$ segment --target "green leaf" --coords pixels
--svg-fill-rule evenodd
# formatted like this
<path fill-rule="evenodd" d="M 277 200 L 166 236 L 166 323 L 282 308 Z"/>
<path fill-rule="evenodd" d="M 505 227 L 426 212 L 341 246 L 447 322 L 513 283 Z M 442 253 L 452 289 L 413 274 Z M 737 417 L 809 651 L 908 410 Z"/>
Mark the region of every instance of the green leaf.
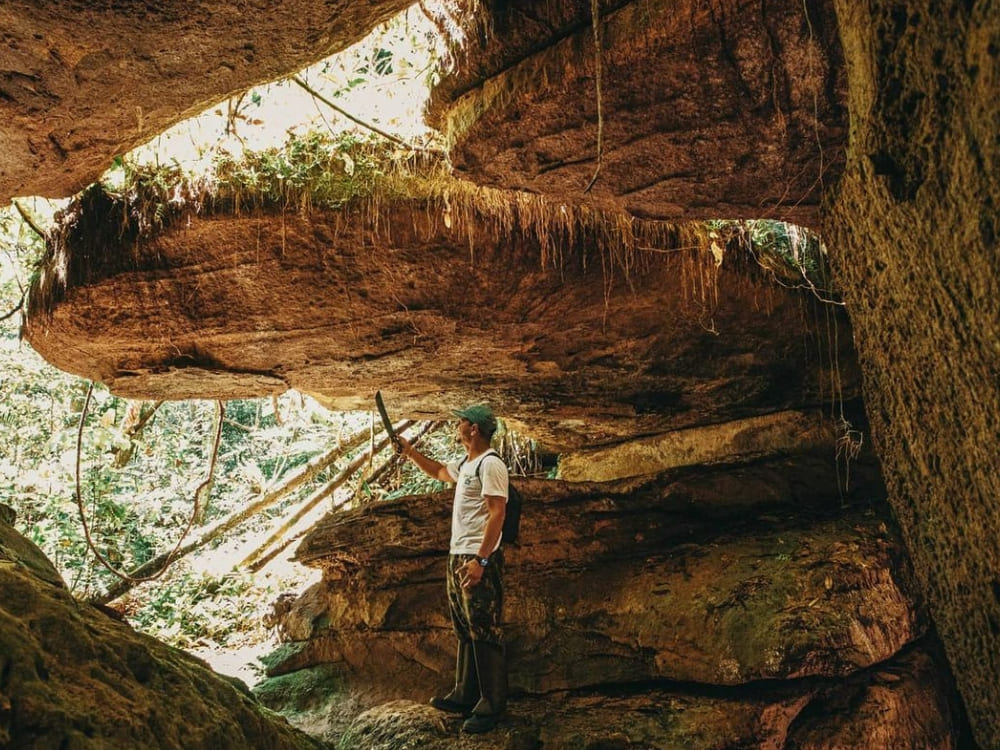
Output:
<path fill-rule="evenodd" d="M 381 48 L 373 55 L 373 60 L 376 72 L 381 75 L 387 75 L 393 73 L 393 51 Z"/>

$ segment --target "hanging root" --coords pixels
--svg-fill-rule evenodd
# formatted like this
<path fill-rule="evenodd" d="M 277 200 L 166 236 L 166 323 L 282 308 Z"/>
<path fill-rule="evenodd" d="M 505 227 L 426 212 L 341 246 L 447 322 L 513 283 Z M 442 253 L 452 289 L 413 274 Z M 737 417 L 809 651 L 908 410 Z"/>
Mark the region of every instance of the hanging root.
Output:
<path fill-rule="evenodd" d="M 99 551 L 94 543 L 83 505 L 81 490 L 80 470 L 84 425 L 93 393 L 94 386 L 91 382 L 80 417 L 77 438 L 75 469 L 75 497 L 79 515 L 88 547 L 103 566 L 110 572 L 123 581 L 130 584 L 142 583 L 160 578 L 169 568 L 183 541 L 192 528 L 195 519 L 199 514 L 201 493 L 211 484 L 214 473 L 221 439 L 224 408 L 222 401 L 217 401 L 217 414 L 212 454 L 206 478 L 195 491 L 192 514 L 184 531 L 160 568 L 153 574 L 142 577 L 135 577 L 117 570 Z"/>
<path fill-rule="evenodd" d="M 588 193 L 595 183 L 601 170 L 603 155 L 603 113 L 602 90 L 602 74 L 603 70 L 602 53 L 602 46 L 598 0 L 591 0 L 592 27 L 595 51 L 595 83 L 597 114 L 598 119 L 597 138 L 596 165 L 595 171 L 583 193 Z"/>

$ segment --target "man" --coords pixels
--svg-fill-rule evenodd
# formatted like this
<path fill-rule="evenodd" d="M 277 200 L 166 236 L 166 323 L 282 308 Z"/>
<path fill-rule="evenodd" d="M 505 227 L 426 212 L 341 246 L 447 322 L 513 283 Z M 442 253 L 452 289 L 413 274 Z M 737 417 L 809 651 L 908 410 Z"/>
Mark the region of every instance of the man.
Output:
<path fill-rule="evenodd" d="M 493 729 L 506 706 L 507 678 L 502 629 L 503 573 L 502 531 L 508 494 L 508 473 L 505 463 L 489 446 L 498 424 L 490 408 L 484 405 L 473 405 L 452 413 L 460 419 L 456 434 L 466 453 L 465 458 L 443 464 L 420 453 L 404 438 L 400 438 L 402 453 L 432 478 L 455 484 L 448 565 L 446 576 L 450 615 L 458 640 L 455 687 L 447 696 L 431 698 L 431 705 L 441 710 L 468 716 L 462 727 L 464 732 L 481 733 Z"/>

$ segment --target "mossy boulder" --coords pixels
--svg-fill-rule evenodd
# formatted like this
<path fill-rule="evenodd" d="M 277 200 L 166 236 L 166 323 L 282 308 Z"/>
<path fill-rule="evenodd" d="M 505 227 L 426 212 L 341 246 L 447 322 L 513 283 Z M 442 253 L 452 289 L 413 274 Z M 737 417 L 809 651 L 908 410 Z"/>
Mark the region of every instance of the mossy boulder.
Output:
<path fill-rule="evenodd" d="M 264 747 L 276 750 L 314 750 L 323 746 L 256 702 L 244 684 L 216 674 L 203 661 L 139 633 L 106 612 L 75 599 L 41 551 L 6 522 L 0 525 L 0 746 L 14 750 L 125 748 L 139 747 L 163 750 L 244 750 L 249 747 Z"/>

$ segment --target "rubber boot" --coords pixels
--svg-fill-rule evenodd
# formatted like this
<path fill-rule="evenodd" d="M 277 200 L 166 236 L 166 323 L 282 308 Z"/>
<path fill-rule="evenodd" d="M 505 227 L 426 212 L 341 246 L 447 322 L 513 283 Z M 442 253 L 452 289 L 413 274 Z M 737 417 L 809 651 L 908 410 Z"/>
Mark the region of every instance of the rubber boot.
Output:
<path fill-rule="evenodd" d="M 452 691 L 443 697 L 434 696 L 430 699 L 430 703 L 433 707 L 446 712 L 468 715 L 475 705 L 479 692 L 479 686 L 476 674 L 476 666 L 472 643 L 468 641 L 459 641 L 456 657 L 455 685 Z"/>
<path fill-rule="evenodd" d="M 472 734 L 487 732 L 494 728 L 506 708 L 508 687 L 505 651 L 502 645 L 476 642 L 472 645 L 479 677 L 480 699 L 475 705 L 470 716 L 463 724 L 463 731 Z"/>

